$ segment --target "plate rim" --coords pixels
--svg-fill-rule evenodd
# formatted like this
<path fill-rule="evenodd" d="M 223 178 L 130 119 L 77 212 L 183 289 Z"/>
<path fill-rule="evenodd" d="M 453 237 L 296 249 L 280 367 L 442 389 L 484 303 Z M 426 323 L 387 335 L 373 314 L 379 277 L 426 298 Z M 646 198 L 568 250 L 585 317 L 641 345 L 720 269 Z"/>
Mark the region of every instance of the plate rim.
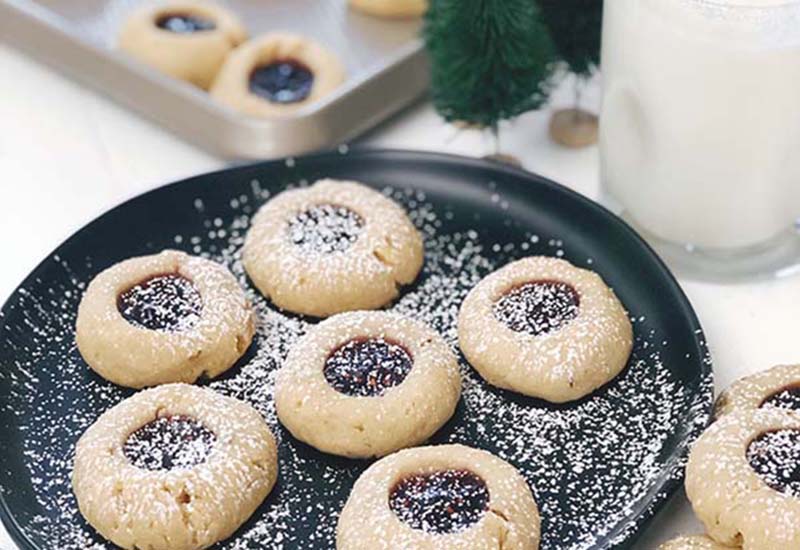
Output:
<path fill-rule="evenodd" d="M 454 166 L 468 166 L 474 169 L 483 169 L 512 176 L 563 194 L 587 208 L 598 213 L 633 238 L 650 257 L 679 300 L 681 315 L 686 318 L 693 333 L 693 343 L 699 355 L 700 377 L 710 381 L 704 392 L 703 408 L 696 413 L 698 418 L 705 416 L 707 421 L 693 423 L 659 475 L 664 476 L 672 462 L 685 460 L 692 444 L 710 423 L 714 400 L 713 369 L 713 358 L 706 344 L 705 332 L 691 302 L 673 273 L 646 240 L 625 221 L 600 203 L 568 187 L 540 174 L 497 161 L 451 153 L 421 150 L 362 146 L 351 146 L 346 153 L 333 149 L 292 157 L 297 165 L 339 158 L 364 158 L 385 162 L 389 160 L 403 162 L 431 161 Z M 212 178 L 238 171 L 285 166 L 286 158 L 271 160 L 235 163 L 214 171 L 206 172 L 166 183 L 129 197 L 110 207 L 81 226 L 64 239 L 41 260 L 8 296 L 0 309 L 0 325 L 4 324 L 8 307 L 12 300 L 56 254 L 59 249 L 85 231 L 97 221 L 134 202 L 177 185 L 190 185 L 193 180 Z M 627 515 L 604 537 L 607 541 L 591 550 L 619 550 L 632 547 L 655 517 L 675 494 L 685 478 L 684 467 L 680 467 L 677 472 L 649 489 L 655 494 L 640 509 Z M 5 498 L 6 486 L 0 481 L 0 518 L 12 541 L 23 550 L 44 550 L 33 542 L 18 523 Z M 513 186 L 519 186 L 519 181 L 512 181 Z"/>

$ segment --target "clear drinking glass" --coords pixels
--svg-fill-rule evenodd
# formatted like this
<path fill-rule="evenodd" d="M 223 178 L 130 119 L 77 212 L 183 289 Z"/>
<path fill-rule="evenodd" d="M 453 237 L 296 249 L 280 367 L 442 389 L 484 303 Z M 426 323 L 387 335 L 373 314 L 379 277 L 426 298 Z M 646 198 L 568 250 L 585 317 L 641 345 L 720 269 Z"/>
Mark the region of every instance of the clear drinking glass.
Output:
<path fill-rule="evenodd" d="M 733 278 L 767 273 L 779 275 L 792 272 L 800 257 L 800 239 L 794 225 L 800 213 L 800 0 L 605 0 L 602 61 L 604 95 L 600 135 L 602 181 L 606 195 L 678 271 L 705 278 Z"/>

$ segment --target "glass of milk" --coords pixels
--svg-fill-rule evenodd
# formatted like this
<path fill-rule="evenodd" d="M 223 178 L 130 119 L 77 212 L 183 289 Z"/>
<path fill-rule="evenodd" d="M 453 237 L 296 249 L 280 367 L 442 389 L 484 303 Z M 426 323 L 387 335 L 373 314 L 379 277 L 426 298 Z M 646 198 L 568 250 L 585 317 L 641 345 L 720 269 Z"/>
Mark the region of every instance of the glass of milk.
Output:
<path fill-rule="evenodd" d="M 602 61 L 604 94 L 600 135 L 602 184 L 607 197 L 656 247 L 665 259 L 684 274 L 714 279 L 794 272 L 800 257 L 800 239 L 794 225 L 800 214 L 800 0 L 605 0 Z"/>

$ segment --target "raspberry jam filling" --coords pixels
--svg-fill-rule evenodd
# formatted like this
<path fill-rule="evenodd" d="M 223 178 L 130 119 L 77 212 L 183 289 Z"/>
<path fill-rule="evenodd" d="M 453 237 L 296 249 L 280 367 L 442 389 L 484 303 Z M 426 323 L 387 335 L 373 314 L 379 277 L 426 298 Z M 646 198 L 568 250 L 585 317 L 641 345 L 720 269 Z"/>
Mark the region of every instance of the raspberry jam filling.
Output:
<path fill-rule="evenodd" d="M 305 64 L 293 59 L 276 60 L 268 64 L 256 67 L 250 75 L 249 88 L 252 93 L 273 103 L 288 104 L 300 102 L 306 99 L 310 95 L 314 81 L 314 76 L 312 72 Z"/>
<path fill-rule="evenodd" d="M 785 429 L 764 433 L 752 441 L 747 448 L 746 456 L 751 467 L 768 486 L 777 491 L 797 498 L 800 497 L 800 430 Z"/>
<path fill-rule="evenodd" d="M 197 15 L 181 14 L 167 14 L 160 17 L 156 22 L 158 28 L 174 33 L 181 34 L 187 34 L 214 30 L 216 26 L 215 22 L 211 20 Z"/>
<path fill-rule="evenodd" d="M 495 303 L 493 307 L 493 312 L 496 318 L 514 331 L 536 336 L 553 332 L 562 328 L 578 316 L 580 302 L 580 298 L 576 290 L 569 284 L 557 281 L 535 281 L 514 287 L 501 296 Z"/>
<path fill-rule="evenodd" d="M 204 462 L 211 452 L 216 441 L 216 435 L 197 420 L 188 416 L 177 415 L 158 418 L 146 424 L 129 435 L 123 447 L 124 455 L 133 466 L 148 470 L 165 470 L 190 468 Z"/>
<path fill-rule="evenodd" d="M 320 254 L 329 254 L 346 251 L 355 243 L 362 230 L 364 224 L 363 220 L 359 215 L 347 208 L 327 204 L 312 207 L 298 214 L 289 222 L 288 235 L 290 242 L 305 252 Z"/>
<path fill-rule="evenodd" d="M 168 332 L 177 332 L 191 328 L 199 319 L 203 305 L 200 293 L 189 279 L 177 274 L 155 275 L 132 287 L 119 295 L 117 301 L 118 311 L 129 323 L 140 328 Z"/>
<path fill-rule="evenodd" d="M 397 517 L 412 528 L 432 533 L 447 534 L 463 531 L 479 521 L 488 509 L 489 501 L 489 492 L 484 481 L 478 475 L 466 470 L 446 470 L 427 474 L 409 476 L 399 481 L 391 491 L 389 498 L 390 507 Z"/>
<path fill-rule="evenodd" d="M 793 386 L 782 389 L 768 397 L 761 403 L 760 407 L 772 407 L 793 410 L 800 410 L 800 386 Z"/>
<path fill-rule="evenodd" d="M 354 339 L 337 348 L 328 358 L 324 366 L 324 375 L 329 385 L 339 392 L 347 395 L 361 397 L 371 397 L 383 395 L 388 389 L 402 383 L 412 368 L 413 360 L 410 354 L 403 346 L 384 339 Z"/>

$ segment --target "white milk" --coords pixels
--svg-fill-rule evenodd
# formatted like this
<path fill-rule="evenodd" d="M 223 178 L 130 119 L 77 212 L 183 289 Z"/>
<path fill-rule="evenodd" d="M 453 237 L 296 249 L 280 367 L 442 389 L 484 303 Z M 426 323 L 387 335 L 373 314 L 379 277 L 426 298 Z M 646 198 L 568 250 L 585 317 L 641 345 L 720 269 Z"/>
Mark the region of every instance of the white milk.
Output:
<path fill-rule="evenodd" d="M 602 62 L 604 89 L 600 139 L 603 185 L 641 228 L 665 240 L 708 248 L 741 248 L 769 241 L 790 228 L 800 213 L 800 0 L 605 0 Z"/>

